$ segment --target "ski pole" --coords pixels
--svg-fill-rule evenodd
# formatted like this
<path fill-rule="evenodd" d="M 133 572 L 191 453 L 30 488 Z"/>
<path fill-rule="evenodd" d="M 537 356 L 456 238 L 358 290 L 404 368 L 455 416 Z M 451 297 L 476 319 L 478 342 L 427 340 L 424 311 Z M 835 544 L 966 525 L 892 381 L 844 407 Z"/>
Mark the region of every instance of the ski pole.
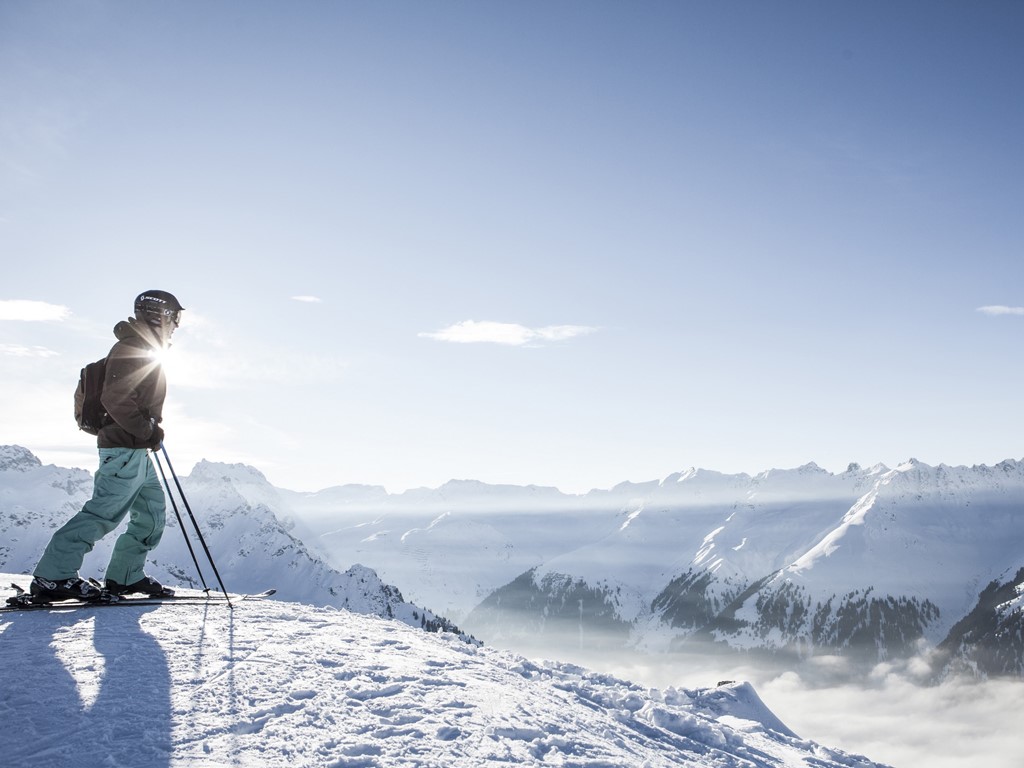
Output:
<path fill-rule="evenodd" d="M 153 451 L 151 455 L 154 458 L 161 477 L 184 539 L 202 584 L 204 592 L 209 593 L 210 589 L 207 585 L 197 558 L 170 486 L 161 461 L 157 452 Z"/>
<path fill-rule="evenodd" d="M 193 526 L 206 555 L 229 606 L 231 606 L 230 598 L 219 573 L 203 535 L 200 529 L 182 488 L 180 481 L 175 472 L 167 451 L 162 442 L 160 447 L 166 461 L 170 474 L 174 481 L 181 499 L 190 518 Z"/>

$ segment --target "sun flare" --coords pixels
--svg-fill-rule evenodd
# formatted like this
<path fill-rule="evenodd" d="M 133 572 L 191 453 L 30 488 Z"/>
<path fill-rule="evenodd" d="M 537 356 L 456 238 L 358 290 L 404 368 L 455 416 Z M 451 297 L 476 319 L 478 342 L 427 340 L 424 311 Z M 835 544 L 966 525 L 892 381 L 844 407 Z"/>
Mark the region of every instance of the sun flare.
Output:
<path fill-rule="evenodd" d="M 163 368 L 165 372 L 172 369 L 173 361 L 175 356 L 171 352 L 171 347 L 161 347 L 157 348 L 153 348 L 149 350 L 148 357 L 157 365 Z"/>

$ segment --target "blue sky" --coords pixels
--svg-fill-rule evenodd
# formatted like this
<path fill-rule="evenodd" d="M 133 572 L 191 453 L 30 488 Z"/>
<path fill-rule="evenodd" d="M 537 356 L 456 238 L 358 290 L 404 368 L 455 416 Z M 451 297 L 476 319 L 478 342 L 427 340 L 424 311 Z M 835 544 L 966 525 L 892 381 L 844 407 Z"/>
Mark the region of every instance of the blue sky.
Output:
<path fill-rule="evenodd" d="M 167 446 L 180 472 L 200 458 L 254 464 L 275 484 L 303 491 L 356 481 L 399 490 L 460 478 L 555 486 L 571 492 L 660 477 L 691 466 L 750 473 L 814 461 L 833 472 L 856 462 L 992 463 L 1022 456 L 1024 201 L 1024 5 L 1016 2 L 642 2 L 31 2 L 0 1 L 0 366 L 0 442 L 25 444 L 45 461 L 94 468 L 93 443 L 73 427 L 70 399 L 80 366 L 106 352 L 138 291 L 172 290 L 187 308 L 169 366 Z"/>

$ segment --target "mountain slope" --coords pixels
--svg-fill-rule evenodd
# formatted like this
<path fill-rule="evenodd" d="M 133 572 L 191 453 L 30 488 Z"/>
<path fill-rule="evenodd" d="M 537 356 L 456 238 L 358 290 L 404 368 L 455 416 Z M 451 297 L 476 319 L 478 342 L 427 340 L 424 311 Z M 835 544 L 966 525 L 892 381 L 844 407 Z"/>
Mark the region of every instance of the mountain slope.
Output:
<path fill-rule="evenodd" d="M 240 592 L 256 592 L 275 587 L 279 598 L 347 608 L 354 611 L 398 618 L 413 626 L 426 626 L 460 632 L 454 624 L 425 608 L 407 602 L 397 587 L 383 583 L 374 570 L 355 564 L 342 571 L 333 568 L 287 531 L 280 519 L 289 517 L 279 492 L 256 470 L 247 466 L 201 462 L 181 482 L 197 522 L 228 590 Z M 2 446 L 0 456 L 0 568 L 17 573 L 30 573 L 54 530 L 77 512 L 92 494 L 91 475 L 87 472 L 42 465 L 34 455 L 19 446 Z M 179 497 L 178 510 L 199 561 L 198 574 L 172 507 L 168 504 L 167 525 L 162 541 L 147 560 L 147 572 L 167 584 L 200 587 L 200 572 L 207 586 L 217 591 L 218 583 L 203 553 L 189 515 Z M 84 562 L 82 576 L 101 576 L 116 538 L 114 533 L 99 542 Z"/>
<path fill-rule="evenodd" d="M 550 489 L 487 486 L 477 483 L 453 482 L 433 491 L 422 489 L 392 496 L 373 496 L 336 489 L 320 494 L 291 494 L 287 497 L 297 517 L 319 536 L 319 546 L 335 564 L 352 559 L 372 564 L 386 579 L 418 594 L 417 600 L 458 623 L 489 594 L 527 570 L 614 529 L 616 510 L 596 508 Z"/>
<path fill-rule="evenodd" d="M 973 606 L 982 587 L 1018 560 L 1024 541 L 1024 464 L 1009 460 L 994 467 L 932 467 L 913 460 L 881 475 L 868 492 L 859 498 L 819 541 L 768 579 L 733 608 L 733 626 L 711 626 L 712 634 L 736 647 L 758 646 L 772 635 L 772 645 L 805 653 L 840 650 L 862 655 L 870 662 L 913 654 L 920 641 L 936 646 Z"/>
<path fill-rule="evenodd" d="M 158 768 L 237 765 L 290 768 L 333 766 L 454 766 L 470 768 L 487 765 L 656 766 L 782 768 L 872 768 L 876 763 L 798 738 L 769 711 L 749 684 L 735 683 L 708 689 L 648 689 L 570 665 L 531 662 L 511 654 L 470 645 L 447 633 L 424 633 L 395 621 L 338 610 L 270 600 L 242 603 L 234 609 L 177 605 L 0 615 L 0 641 L 9 660 L 0 694 L 0 718 L 18 725 L 18 736 L 5 744 L 5 760 L 12 765 Z"/>
<path fill-rule="evenodd" d="M 573 646 L 586 637 L 657 651 L 710 642 L 737 649 L 804 656 L 836 653 L 869 663 L 915 655 L 925 646 L 936 646 L 973 607 L 985 585 L 1017 564 L 1024 547 L 1024 464 L 1010 460 L 993 467 L 931 467 L 912 460 L 893 470 L 880 466 L 833 475 L 813 465 L 749 477 L 690 471 L 645 488 L 618 511 L 617 524 L 609 534 L 571 549 L 524 572 L 488 596 L 463 622 L 483 639 L 515 644 L 535 641 L 538 631 Z"/>
<path fill-rule="evenodd" d="M 1024 566 L 1006 581 L 994 580 L 983 590 L 974 609 L 953 627 L 949 635 L 938 648 L 938 658 L 947 671 L 964 669 L 990 676 L 1007 676 L 1024 677 Z"/>

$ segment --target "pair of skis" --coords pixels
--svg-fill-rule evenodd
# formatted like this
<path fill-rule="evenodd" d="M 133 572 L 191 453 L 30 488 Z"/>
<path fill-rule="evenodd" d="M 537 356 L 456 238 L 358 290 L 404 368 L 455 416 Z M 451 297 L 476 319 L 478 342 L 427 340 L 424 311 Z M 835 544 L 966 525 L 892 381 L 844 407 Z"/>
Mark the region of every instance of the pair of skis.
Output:
<path fill-rule="evenodd" d="M 114 599 L 96 601 L 62 600 L 43 602 L 36 602 L 31 594 L 17 584 L 11 584 L 17 594 L 8 598 L 5 606 L 0 606 L 0 612 L 44 610 L 58 610 L 88 608 L 145 606 L 157 606 L 171 604 L 222 604 L 230 606 L 233 601 L 257 600 L 266 598 L 276 593 L 276 589 L 270 589 L 264 592 L 249 594 L 197 594 L 162 596 L 141 595 L 137 597 L 129 596 L 109 596 Z"/>

